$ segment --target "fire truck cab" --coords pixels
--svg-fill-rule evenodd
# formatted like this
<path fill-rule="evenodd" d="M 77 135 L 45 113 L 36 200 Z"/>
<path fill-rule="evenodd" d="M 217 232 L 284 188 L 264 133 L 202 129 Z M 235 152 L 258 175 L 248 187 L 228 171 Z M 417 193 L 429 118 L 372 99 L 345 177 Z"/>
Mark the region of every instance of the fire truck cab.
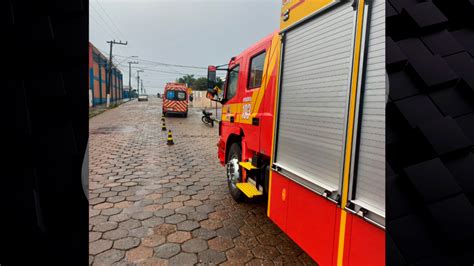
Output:
<path fill-rule="evenodd" d="M 365 1 L 326 0 L 322 1 L 283 1 L 280 20 L 280 29 L 231 59 L 227 66 L 208 66 L 208 97 L 222 103 L 222 116 L 219 126 L 218 158 L 225 165 L 229 190 L 233 198 L 239 202 L 249 198 L 264 196 L 268 198 L 267 216 L 277 225 L 320 265 L 385 265 L 385 118 L 386 84 L 385 57 L 385 0 Z M 228 71 L 222 96 L 214 84 L 217 70 Z"/>
<path fill-rule="evenodd" d="M 277 31 L 257 43 L 229 61 L 224 93 L 221 121 L 219 125 L 220 135 L 218 154 L 220 162 L 224 165 L 229 160 L 229 153 L 232 145 L 240 145 L 238 153 L 239 161 L 251 161 L 254 156 L 262 167 L 269 166 L 269 162 L 271 147 L 271 138 L 265 138 L 265 136 L 271 135 L 273 122 L 273 100 L 277 71 L 276 58 L 279 52 L 279 37 Z M 253 176 L 248 177 L 263 186 L 265 180 Z M 236 199 L 240 198 L 241 193 L 235 193 L 239 195 Z M 235 147 L 232 151 L 237 151 Z M 232 152 L 230 156 L 235 156 Z"/>
<path fill-rule="evenodd" d="M 169 114 L 179 114 L 187 118 L 188 110 L 188 89 L 186 84 L 180 83 L 167 83 L 165 86 L 163 95 L 162 96 L 163 103 L 162 106 L 162 113 L 166 116 Z"/>

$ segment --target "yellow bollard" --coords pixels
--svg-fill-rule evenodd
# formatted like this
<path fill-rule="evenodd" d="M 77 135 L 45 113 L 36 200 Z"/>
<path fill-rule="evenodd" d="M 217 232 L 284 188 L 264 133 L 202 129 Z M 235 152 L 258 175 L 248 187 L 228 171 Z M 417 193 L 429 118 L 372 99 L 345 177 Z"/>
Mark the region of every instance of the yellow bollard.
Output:
<path fill-rule="evenodd" d="M 163 121 L 162 126 L 162 131 L 166 131 L 167 129 L 166 128 L 165 121 Z"/>
<path fill-rule="evenodd" d="M 173 145 L 174 143 L 171 130 L 169 130 L 168 133 L 167 145 Z"/>

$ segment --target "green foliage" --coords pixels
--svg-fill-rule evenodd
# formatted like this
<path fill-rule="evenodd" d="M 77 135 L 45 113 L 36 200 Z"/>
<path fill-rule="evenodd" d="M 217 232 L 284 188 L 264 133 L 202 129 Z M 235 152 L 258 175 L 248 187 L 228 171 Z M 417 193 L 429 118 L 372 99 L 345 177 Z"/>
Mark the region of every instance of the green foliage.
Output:
<path fill-rule="evenodd" d="M 188 87 L 194 88 L 193 87 L 193 85 L 196 80 L 196 79 L 193 74 L 189 75 L 190 74 L 186 75 L 177 79 L 176 80 L 177 83 L 184 83 L 188 85 Z"/>
<path fill-rule="evenodd" d="M 199 78 L 198 78 L 193 85 L 192 89 L 198 91 L 203 91 L 207 90 L 207 78 L 203 77 Z"/>
<path fill-rule="evenodd" d="M 178 83 L 184 83 L 188 85 L 188 87 L 192 88 L 192 90 L 201 91 L 206 91 L 207 89 L 207 79 L 208 78 L 204 77 L 195 78 L 194 75 L 186 75 L 184 76 L 176 79 L 177 84 Z M 223 84 L 223 80 L 219 77 L 217 77 L 217 86 L 222 89 Z"/>

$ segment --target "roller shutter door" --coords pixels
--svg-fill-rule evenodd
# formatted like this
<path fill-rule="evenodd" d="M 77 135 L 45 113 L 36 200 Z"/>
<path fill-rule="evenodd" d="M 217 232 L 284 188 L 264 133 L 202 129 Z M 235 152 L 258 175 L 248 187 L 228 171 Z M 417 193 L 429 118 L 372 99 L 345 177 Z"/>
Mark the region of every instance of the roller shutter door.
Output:
<path fill-rule="evenodd" d="M 373 5 L 370 11 L 371 16 L 367 38 L 367 51 L 365 81 L 361 98 L 359 133 L 359 149 L 353 175 L 355 178 L 355 189 L 352 202 L 381 216 L 385 216 L 385 112 L 386 90 L 385 51 L 385 2 L 382 0 L 377 0 L 371 3 Z"/>
<path fill-rule="evenodd" d="M 327 12 L 321 14 L 302 25 L 286 33 L 282 58 L 283 66 L 281 76 L 281 81 L 275 155 L 275 165 L 310 184 L 315 185 L 329 191 L 338 191 L 342 173 L 342 165 L 345 137 L 346 116 L 352 57 L 352 52 L 355 18 L 355 11 L 351 6 L 352 2 L 345 2 L 344 4 L 333 7 Z"/>

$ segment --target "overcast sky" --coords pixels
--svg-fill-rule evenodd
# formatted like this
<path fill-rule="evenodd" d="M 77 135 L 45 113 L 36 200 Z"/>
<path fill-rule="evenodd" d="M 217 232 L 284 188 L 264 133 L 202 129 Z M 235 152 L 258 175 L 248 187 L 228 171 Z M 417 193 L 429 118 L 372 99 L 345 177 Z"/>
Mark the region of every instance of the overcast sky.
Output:
<path fill-rule="evenodd" d="M 114 39 L 128 42 L 127 46 L 117 45 L 113 46 L 114 62 L 124 64 L 119 66 L 124 76 L 124 86 L 128 86 L 128 61 L 135 60 L 126 56 L 138 56 L 139 65 L 132 65 L 132 86 L 136 88 L 136 69 L 141 67 L 146 70 L 140 74 L 148 94 L 155 94 L 162 91 L 166 82 L 173 81 L 184 73 L 206 76 L 207 70 L 203 69 L 163 66 L 153 62 L 160 62 L 170 64 L 201 67 L 205 68 L 211 64 L 215 65 L 228 63 L 229 59 L 261 39 L 270 34 L 278 28 L 281 1 L 277 0 L 89 0 L 90 25 L 90 40 L 93 45 L 105 52 L 108 58 L 109 46 L 106 41 Z"/>

